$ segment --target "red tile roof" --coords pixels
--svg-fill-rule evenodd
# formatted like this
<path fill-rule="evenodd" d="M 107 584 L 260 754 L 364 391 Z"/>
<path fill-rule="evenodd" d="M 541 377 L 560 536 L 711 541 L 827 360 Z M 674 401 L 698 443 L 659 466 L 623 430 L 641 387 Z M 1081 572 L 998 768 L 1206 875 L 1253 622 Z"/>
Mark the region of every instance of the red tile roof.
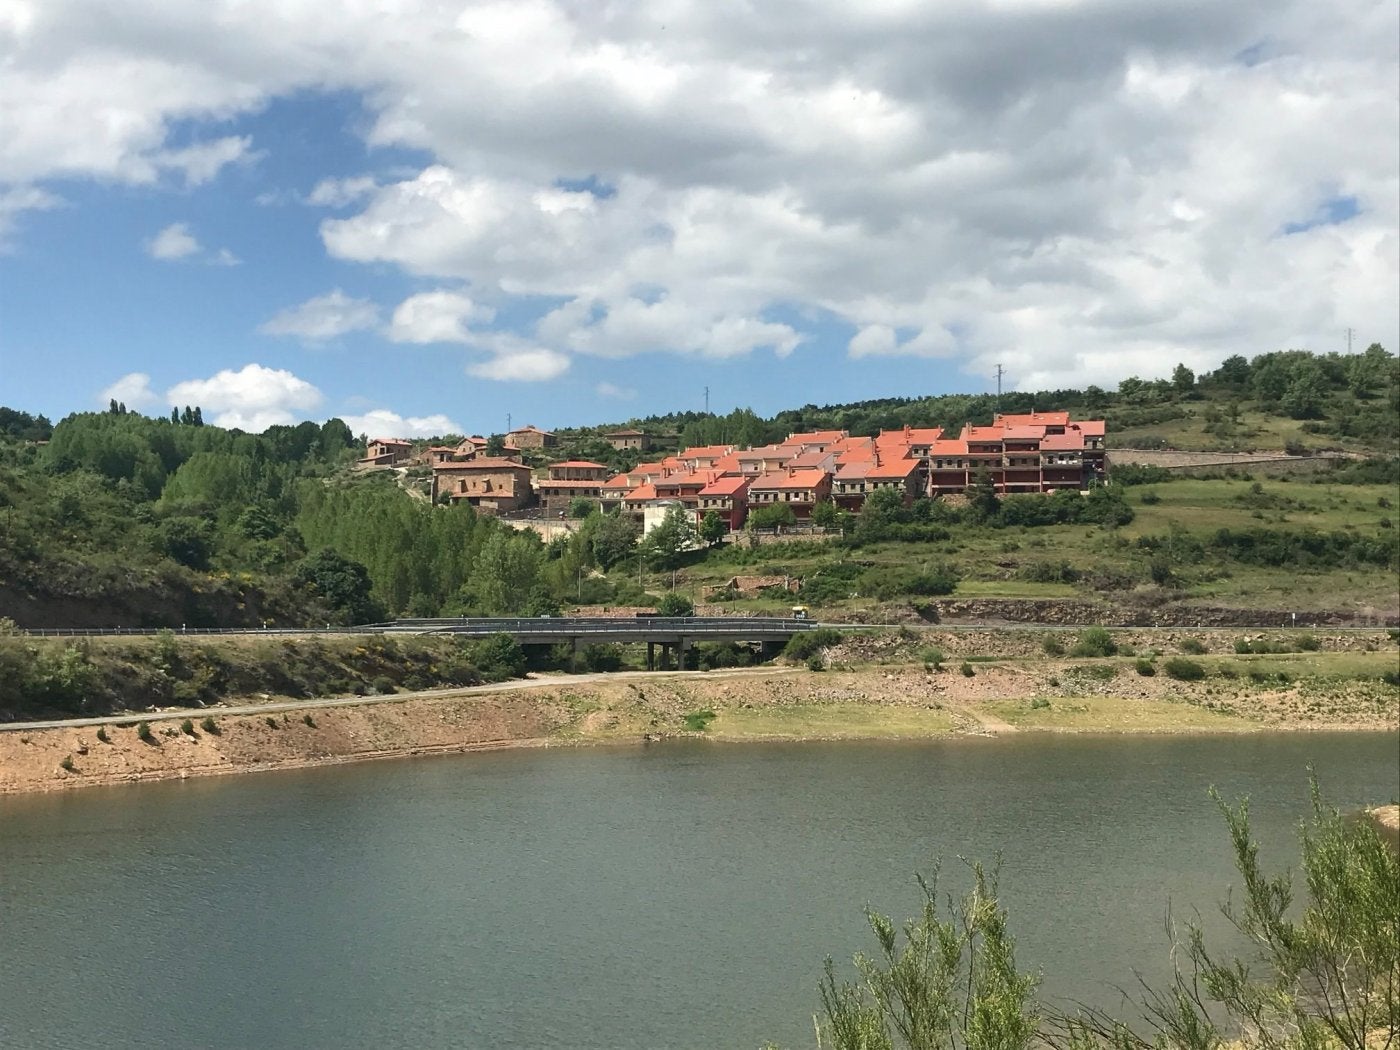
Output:
<path fill-rule="evenodd" d="M 626 494 L 626 501 L 636 501 L 657 499 L 658 495 L 655 486 L 649 483 L 643 483 Z"/>
<path fill-rule="evenodd" d="M 694 459 L 717 459 L 726 455 L 733 451 L 733 445 L 711 445 L 705 446 L 692 447 L 682 450 L 676 458 L 683 460 Z"/>
<path fill-rule="evenodd" d="M 1046 429 L 1046 425 L 1019 425 L 1012 427 L 1005 427 L 1002 432 L 1005 440 L 1035 440 L 1044 436 Z"/>
<path fill-rule="evenodd" d="M 374 444 L 407 447 L 411 447 L 411 442 L 405 439 L 393 438 L 374 438 L 367 443 Z"/>
<path fill-rule="evenodd" d="M 699 492 L 700 497 L 732 496 L 740 495 L 747 491 L 752 479 L 747 477 L 726 475 L 717 478 Z"/>
<path fill-rule="evenodd" d="M 502 470 L 522 471 L 529 474 L 531 468 L 515 460 L 503 458 L 489 457 L 479 457 L 471 461 L 434 464 L 433 468 L 435 472 L 451 471 L 458 472 L 484 472 Z"/>
<path fill-rule="evenodd" d="M 964 455 L 968 454 L 968 445 L 966 440 L 960 439 L 940 439 L 930 448 L 930 456 Z"/>
<path fill-rule="evenodd" d="M 535 479 L 535 487 L 542 489 L 556 488 L 565 489 L 579 489 L 583 488 L 598 489 L 602 487 L 600 482 L 595 480 Z"/>
<path fill-rule="evenodd" d="M 1067 425 L 1079 431 L 1086 436 L 1099 437 L 1104 436 L 1105 430 L 1105 422 L 1102 420 L 1089 420 L 1085 421 L 1077 421 Z"/>
<path fill-rule="evenodd" d="M 826 430 L 822 431 L 791 433 L 781 444 L 787 446 L 809 444 L 831 444 L 847 436 L 846 431 L 836 430 Z"/>
<path fill-rule="evenodd" d="M 785 470 L 768 472 L 754 479 L 750 487 L 751 491 L 758 489 L 816 489 L 830 476 L 827 471 L 815 469 L 789 471 Z"/>
<path fill-rule="evenodd" d="M 1030 425 L 1041 425 L 1064 426 L 1068 424 L 1070 415 L 1068 411 L 1051 411 L 1016 414 L 1001 414 L 994 417 L 994 426 L 1011 427 Z"/>
<path fill-rule="evenodd" d="M 1074 430 L 1067 430 L 1064 434 L 1058 434 L 1046 435 L 1040 442 L 1040 451 L 1057 451 L 1080 450 L 1084 447 L 1084 436 L 1081 432 Z"/>
<path fill-rule="evenodd" d="M 920 460 L 913 458 L 890 459 L 883 456 L 880 462 L 871 464 L 866 474 L 867 479 L 901 479 L 906 478 L 914 472 L 920 465 Z"/>
<path fill-rule="evenodd" d="M 550 464 L 550 468 L 575 468 L 598 469 L 607 469 L 606 465 L 590 461 L 578 460 L 568 460 Z"/>
<path fill-rule="evenodd" d="M 637 482 L 633 481 L 631 476 L 625 474 L 621 474 L 604 482 L 601 487 L 610 492 L 617 490 L 621 492 L 629 491 L 636 486 Z"/>

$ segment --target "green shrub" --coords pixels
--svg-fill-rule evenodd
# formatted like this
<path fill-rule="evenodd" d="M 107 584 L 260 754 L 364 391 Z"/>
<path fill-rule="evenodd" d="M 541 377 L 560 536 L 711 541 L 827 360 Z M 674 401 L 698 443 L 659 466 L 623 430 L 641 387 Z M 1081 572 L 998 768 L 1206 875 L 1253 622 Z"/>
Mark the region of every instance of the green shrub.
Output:
<path fill-rule="evenodd" d="M 704 732 L 711 721 L 715 719 L 716 713 L 708 708 L 687 713 L 683 716 L 686 729 L 693 732 Z"/>
<path fill-rule="evenodd" d="M 1297 636 L 1293 642 L 1294 647 L 1299 651 L 1304 652 L 1315 652 L 1321 650 L 1321 641 L 1313 634 Z"/>
<path fill-rule="evenodd" d="M 838 644 L 844 637 L 835 629 L 822 627 L 812 630 L 804 630 L 792 635 L 783 650 L 785 656 L 793 660 L 802 661 L 823 649 Z"/>
<path fill-rule="evenodd" d="M 806 667 L 812 671 L 825 671 L 825 660 L 823 655 L 819 650 L 810 654 L 806 660 Z"/>
<path fill-rule="evenodd" d="M 1042 646 L 1042 650 L 1047 656 L 1056 657 L 1061 657 L 1065 655 L 1065 648 L 1061 641 L 1053 634 L 1049 634 L 1043 639 Z"/>
<path fill-rule="evenodd" d="M 1109 657 L 1117 654 L 1118 648 L 1110 633 L 1102 627 L 1096 626 L 1087 629 L 1080 637 L 1075 646 L 1071 651 L 1071 655 L 1077 657 Z"/>
<path fill-rule="evenodd" d="M 152 744 L 156 743 L 152 731 L 148 722 L 144 721 L 139 721 L 136 727 L 136 731 L 138 739 L 147 744 Z"/>
<path fill-rule="evenodd" d="M 1182 681 L 1198 681 L 1205 677 L 1205 668 L 1198 662 L 1189 659 L 1178 657 L 1174 657 L 1165 661 L 1163 665 L 1164 672 L 1171 678 Z"/>
<path fill-rule="evenodd" d="M 396 686 L 392 678 L 382 675 L 376 677 L 372 680 L 371 685 L 376 694 L 385 695 L 389 695 L 396 692 Z"/>
<path fill-rule="evenodd" d="M 656 604 L 656 612 L 658 616 L 667 617 L 688 617 L 694 615 L 694 602 L 685 595 L 672 591 L 664 595 Z"/>
<path fill-rule="evenodd" d="M 1384 683 L 1393 686 L 1400 686 L 1400 671 L 1392 670 L 1387 670 L 1382 673 L 1381 678 Z"/>
<path fill-rule="evenodd" d="M 592 672 L 615 672 L 623 666 L 623 651 L 621 645 L 605 643 L 585 645 L 580 652 L 580 658 L 584 668 Z"/>
<path fill-rule="evenodd" d="M 277 719 L 271 716 L 267 716 L 264 720 L 267 726 L 272 729 L 277 729 L 279 724 Z"/>
<path fill-rule="evenodd" d="M 302 720 L 305 725 L 312 728 L 316 728 L 316 724 L 312 715 L 308 712 L 303 715 Z"/>
<path fill-rule="evenodd" d="M 941 666 L 946 656 L 941 649 L 936 647 L 931 647 L 924 650 L 922 656 L 922 660 L 926 669 L 937 671 L 941 669 Z"/>
<path fill-rule="evenodd" d="M 1135 668 L 1137 673 L 1142 676 L 1149 677 L 1155 676 L 1156 672 L 1156 667 L 1150 660 L 1143 658 L 1138 658 L 1135 663 Z"/>
<path fill-rule="evenodd" d="M 1037 697 L 1032 699 L 1029 706 L 1033 710 L 1041 710 L 1051 708 L 1051 703 L 1046 697 Z"/>
<path fill-rule="evenodd" d="M 184 734 L 193 737 L 195 736 L 193 721 L 187 718 L 180 723 L 180 731 Z"/>
<path fill-rule="evenodd" d="M 216 722 L 212 716 L 206 716 L 200 723 L 201 729 L 206 733 L 212 735 L 219 735 L 221 732 Z"/>
<path fill-rule="evenodd" d="M 965 677 L 973 677 L 975 674 L 975 670 L 970 662 L 964 661 L 960 667 L 960 673 Z"/>
<path fill-rule="evenodd" d="M 75 772 L 75 765 L 73 757 L 71 755 L 67 755 L 60 761 L 60 767 L 67 772 Z"/>
<path fill-rule="evenodd" d="M 100 742 L 109 743 L 110 739 L 105 727 L 99 727 L 96 733 L 96 737 Z"/>
<path fill-rule="evenodd" d="M 1199 640 L 1193 637 L 1188 637 L 1181 642 L 1180 647 L 1183 652 L 1192 655 L 1200 655 L 1204 654 L 1208 651 L 1206 646 Z"/>

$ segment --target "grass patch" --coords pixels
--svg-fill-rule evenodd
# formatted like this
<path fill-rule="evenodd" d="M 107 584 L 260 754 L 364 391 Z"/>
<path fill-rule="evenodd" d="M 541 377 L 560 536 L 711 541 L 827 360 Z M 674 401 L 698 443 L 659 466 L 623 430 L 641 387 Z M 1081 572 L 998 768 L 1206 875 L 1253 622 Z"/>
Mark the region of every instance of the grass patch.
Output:
<path fill-rule="evenodd" d="M 1246 719 L 1205 709 L 1194 705 L 1163 700 L 1133 700 L 1124 698 L 1091 696 L 1067 698 L 1053 697 L 1028 700 L 994 700 L 980 706 L 1018 728 L 1087 731 L 1116 731 L 1127 729 L 1142 731 L 1183 731 L 1251 728 L 1253 724 Z"/>
<path fill-rule="evenodd" d="M 901 707 L 838 703 L 834 704 L 797 704 L 757 708 L 733 708 L 722 711 L 714 723 L 710 733 L 715 739 L 732 740 L 757 739 L 844 739 L 848 738 L 889 739 L 919 738 L 944 735 L 952 731 L 954 726 L 952 715 L 940 708 Z"/>
<path fill-rule="evenodd" d="M 683 716 L 684 725 L 688 731 L 697 732 L 705 732 L 713 720 L 717 717 L 715 711 L 708 709 L 689 712 Z"/>

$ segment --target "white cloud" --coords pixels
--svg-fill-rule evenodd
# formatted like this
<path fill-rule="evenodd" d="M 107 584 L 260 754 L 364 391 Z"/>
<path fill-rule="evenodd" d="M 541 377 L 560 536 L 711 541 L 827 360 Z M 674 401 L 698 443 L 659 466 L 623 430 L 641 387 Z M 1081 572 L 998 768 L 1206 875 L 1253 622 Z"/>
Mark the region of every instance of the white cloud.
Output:
<path fill-rule="evenodd" d="M 472 364 L 467 367 L 467 373 L 477 378 L 500 381 L 514 381 L 537 382 L 553 379 L 567 371 L 571 363 L 567 356 L 552 350 L 540 348 L 522 348 L 500 352 L 486 361 Z"/>
<path fill-rule="evenodd" d="M 188 225 L 184 223 L 174 223 L 164 228 L 146 243 L 146 250 L 151 257 L 163 261 L 178 261 L 200 253 L 202 249 L 198 241 L 190 232 Z"/>
<path fill-rule="evenodd" d="M 598 396 L 611 399 L 630 400 L 636 397 L 638 392 L 635 388 L 620 386 L 607 381 L 601 381 L 595 385 L 594 390 Z"/>
<path fill-rule="evenodd" d="M 469 321 L 490 321 L 495 311 L 475 303 L 470 297 L 455 292 L 439 290 L 415 295 L 405 300 L 395 309 L 388 331 L 391 341 L 413 343 L 470 342 L 472 338 L 467 326 Z"/>
<path fill-rule="evenodd" d="M 226 369 L 209 378 L 183 381 L 172 386 L 166 393 L 165 401 L 172 405 L 200 405 L 205 421 L 219 426 L 259 433 L 271 426 L 296 423 L 307 418 L 321 404 L 322 394 L 318 388 L 288 371 L 251 363 L 236 371 Z"/>
<path fill-rule="evenodd" d="M 241 260 L 227 248 L 220 248 L 217 252 L 213 253 L 207 261 L 211 265 L 227 267 L 236 266 L 241 264 Z"/>
<path fill-rule="evenodd" d="M 372 193 L 377 187 L 376 179 L 371 175 L 338 179 L 325 179 L 318 183 L 306 197 L 306 203 L 315 206 L 335 208 L 343 208 L 360 200 Z"/>
<path fill-rule="evenodd" d="M 145 411 L 162 403 L 151 387 L 149 374 L 135 372 L 124 375 L 100 392 L 97 398 L 98 403 L 104 407 L 112 400 L 125 404 L 131 411 Z"/>
<path fill-rule="evenodd" d="M 7 189 L 0 187 L 0 251 L 7 251 L 9 243 L 8 239 L 18 216 L 26 211 L 46 210 L 58 207 L 62 204 L 61 199 L 53 194 L 33 186 L 18 186 Z"/>
<path fill-rule="evenodd" d="M 1134 369 L 1160 375 L 1179 358 L 1209 364 L 1231 353 L 1304 345 L 1326 350 L 1348 325 L 1395 346 L 1400 260 L 1400 182 L 1394 144 L 1397 6 L 1370 0 L 1124 4 L 1057 3 L 717 5 L 696 0 L 619 7 L 540 0 L 351 4 L 332 21 L 314 4 L 251 0 L 214 7 L 185 0 L 143 4 L 139 20 L 98 0 L 47 0 L 4 9 L 0 71 L 0 194 L 70 176 L 146 184 L 174 176 L 193 185 L 254 154 L 247 137 L 226 135 L 185 146 L 189 130 L 217 137 L 227 121 L 296 92 L 346 92 L 363 100 L 368 145 L 422 150 L 432 161 L 416 176 L 325 179 L 306 201 L 356 211 L 321 225 L 329 254 L 471 288 L 473 299 L 504 308 L 518 297 L 551 297 L 563 302 L 521 338 L 537 356 L 534 373 L 564 368 L 570 352 L 617 357 L 658 351 L 715 358 L 803 352 L 804 334 L 828 320 L 857 329 L 849 353 L 943 356 L 980 375 L 1001 361 L 1021 385 L 1109 382 Z M 1286 237 L 1279 232 L 1321 213 L 1336 196 L 1356 199 L 1356 216 Z M 447 340 L 477 346 L 462 315 L 440 321 Z M 321 326 L 288 318 L 288 335 L 337 330 L 345 311 Z M 533 371 L 506 358 L 473 367 L 496 372 Z M 557 180 L 591 177 L 594 191 L 561 189 Z M 439 70 L 471 69 L 470 91 Z"/>
<path fill-rule="evenodd" d="M 378 307 L 370 301 L 350 297 L 338 288 L 331 292 L 279 312 L 261 326 L 259 330 L 265 334 L 296 337 L 307 342 L 323 342 L 351 332 L 374 328 L 378 323 L 379 314 Z"/>
<path fill-rule="evenodd" d="M 374 409 L 362 414 L 343 414 L 339 417 L 348 425 L 353 433 L 373 437 L 390 437 L 419 438 L 466 433 L 461 425 L 444 414 L 435 414 L 418 417 L 412 416 L 406 417 L 386 409 Z"/>

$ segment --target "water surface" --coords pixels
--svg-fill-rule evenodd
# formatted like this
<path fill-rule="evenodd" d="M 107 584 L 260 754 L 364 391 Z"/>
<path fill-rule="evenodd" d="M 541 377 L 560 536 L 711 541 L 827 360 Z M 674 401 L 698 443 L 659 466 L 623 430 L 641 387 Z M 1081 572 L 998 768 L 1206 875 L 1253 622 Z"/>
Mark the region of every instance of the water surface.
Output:
<path fill-rule="evenodd" d="M 1204 791 L 1253 795 L 1252 815 L 1269 861 L 1292 861 L 1312 762 L 1333 800 L 1346 807 L 1400 794 L 1400 760 L 1394 735 L 1289 735 L 1186 738 L 1011 737 L 909 744 L 697 745 L 492 753 L 0 799 L 0 1047 L 284 1047 L 754 1047 L 768 1039 L 808 1047 L 822 959 L 872 947 L 860 910 L 867 903 L 905 917 L 919 906 L 913 874 L 943 864 L 948 887 L 965 885 L 956 857 L 1003 858 L 1002 884 L 1023 964 L 1044 967 L 1047 992 L 1109 1003 L 1135 967 L 1154 977 L 1166 967 L 1165 914 L 1200 909 L 1215 928 L 1214 906 L 1233 879 L 1224 831 Z"/>

